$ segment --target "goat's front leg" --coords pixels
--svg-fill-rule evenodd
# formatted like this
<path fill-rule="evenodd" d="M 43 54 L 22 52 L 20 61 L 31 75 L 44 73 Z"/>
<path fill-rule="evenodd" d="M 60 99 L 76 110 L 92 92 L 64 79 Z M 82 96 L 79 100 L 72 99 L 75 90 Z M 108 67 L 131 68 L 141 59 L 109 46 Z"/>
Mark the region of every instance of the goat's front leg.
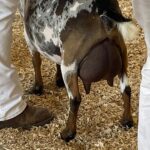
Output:
<path fill-rule="evenodd" d="M 43 93 L 43 83 L 41 73 L 41 58 L 39 52 L 35 51 L 33 52 L 32 53 L 32 61 L 34 69 L 35 75 L 35 81 L 33 86 L 30 91 L 31 94 L 35 94 L 40 95 Z"/>
<path fill-rule="evenodd" d="M 61 65 L 62 74 L 67 91 L 70 101 L 70 107 L 69 116 L 66 124 L 66 128 L 62 131 L 61 136 L 61 138 L 67 142 L 68 142 L 74 138 L 76 134 L 76 125 L 77 115 L 79 107 L 81 101 L 81 97 L 79 92 L 78 83 L 78 79 L 76 65 L 74 62 L 72 65 L 67 66 L 63 65 L 65 64 Z"/>
<path fill-rule="evenodd" d="M 121 75 L 120 78 L 120 85 L 122 96 L 124 103 L 124 111 L 123 116 L 121 122 L 122 125 L 126 128 L 131 128 L 133 125 L 133 119 L 131 113 L 131 89 L 128 83 L 128 78 L 126 74 L 127 73 L 125 73 Z"/>

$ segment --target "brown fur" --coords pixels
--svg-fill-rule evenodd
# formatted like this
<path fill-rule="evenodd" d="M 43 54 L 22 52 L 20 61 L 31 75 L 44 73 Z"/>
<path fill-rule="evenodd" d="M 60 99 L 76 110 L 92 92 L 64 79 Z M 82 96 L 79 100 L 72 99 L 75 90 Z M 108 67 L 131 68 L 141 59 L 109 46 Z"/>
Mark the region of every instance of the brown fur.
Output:
<path fill-rule="evenodd" d="M 101 70 L 97 72 L 93 72 L 93 70 L 91 70 L 88 80 L 91 78 L 90 82 L 85 81 L 85 89 L 86 87 L 88 92 L 90 85 L 91 81 L 98 81 L 101 79 L 106 79 L 110 85 L 113 85 L 113 79 L 115 75 L 118 75 L 121 81 L 123 78 L 123 74 L 127 74 L 127 53 L 125 44 L 123 39 L 121 35 L 118 31 L 114 25 L 114 28 L 108 32 L 107 31 L 104 24 L 98 15 L 90 14 L 85 11 L 83 11 L 75 18 L 70 19 L 67 24 L 64 31 L 61 34 L 61 38 L 63 45 L 64 52 L 62 57 L 63 61 L 63 65 L 68 66 L 75 62 L 77 69 L 69 73 L 64 77 L 65 83 L 67 88 L 72 95 L 70 98 L 70 108 L 68 120 L 66 124 L 66 128 L 62 131 L 61 136 L 63 140 L 68 141 L 74 138 L 76 133 L 76 123 L 77 115 L 81 99 L 78 86 L 78 68 L 80 71 L 80 76 L 84 79 L 85 75 L 82 76 L 82 71 L 86 70 L 88 71 L 89 67 L 85 65 L 92 61 L 97 66 L 93 66 L 97 68 L 101 65 Z M 131 114 L 130 101 L 130 96 L 124 90 L 123 94 L 124 106 L 124 111 L 122 124 L 125 126 L 132 126 L 133 122 Z M 94 58 L 94 54 L 96 57 L 96 53 L 101 54 L 97 57 L 101 60 L 96 62 Z M 101 42 L 108 38 L 109 42 L 102 46 Z M 84 68 L 81 64 L 86 56 L 87 58 Z M 39 68 L 34 70 L 38 74 L 40 74 L 38 70 Z M 96 74 L 98 74 L 99 78 L 95 78 Z M 40 79 L 40 77 L 36 77 L 36 81 Z M 40 59 L 34 55 L 35 59 Z M 61 69 L 58 66 L 57 69 Z M 92 77 L 92 71 L 94 76 Z M 109 66 L 107 69 L 107 65 Z M 35 68 L 37 67 L 34 65 Z M 38 63 L 35 64 L 38 65 Z"/>

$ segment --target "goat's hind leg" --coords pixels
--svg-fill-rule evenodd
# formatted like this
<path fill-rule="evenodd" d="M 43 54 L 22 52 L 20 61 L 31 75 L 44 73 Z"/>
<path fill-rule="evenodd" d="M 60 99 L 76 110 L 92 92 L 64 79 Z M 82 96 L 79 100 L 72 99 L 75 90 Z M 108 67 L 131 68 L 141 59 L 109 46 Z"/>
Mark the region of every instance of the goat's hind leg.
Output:
<path fill-rule="evenodd" d="M 55 77 L 56 81 L 56 85 L 61 88 L 62 87 L 66 86 L 64 84 L 64 82 L 62 76 L 60 65 L 56 64 L 56 68 L 57 68 Z"/>
<path fill-rule="evenodd" d="M 42 63 L 41 59 L 40 54 L 37 50 L 36 52 L 36 48 L 33 46 L 31 41 L 30 38 L 29 38 L 25 28 L 24 29 L 24 34 L 28 47 L 32 57 L 32 61 L 34 69 L 35 75 L 35 79 L 33 87 L 28 91 L 31 95 L 32 94 L 41 95 L 43 92 L 43 83 L 41 73 L 41 61 Z"/>
<path fill-rule="evenodd" d="M 41 74 L 41 61 L 42 63 L 41 58 L 39 52 L 35 51 L 32 53 L 32 61 L 34 69 L 35 75 L 35 79 L 34 84 L 30 91 L 31 95 L 32 94 L 40 95 L 43 94 L 43 82 Z"/>
<path fill-rule="evenodd" d="M 125 73 L 121 75 L 120 78 L 120 85 L 122 96 L 124 103 L 124 111 L 123 116 L 121 122 L 121 123 L 123 126 L 123 127 L 127 128 L 131 128 L 133 125 L 133 120 L 131 112 L 131 89 L 128 83 L 128 78 L 126 73 Z"/>
<path fill-rule="evenodd" d="M 66 124 L 66 128 L 62 131 L 61 136 L 61 138 L 67 142 L 68 142 L 74 138 L 76 134 L 76 123 L 78 110 L 80 105 L 81 99 L 78 86 L 78 79 L 76 67 L 72 64 L 73 65 L 67 66 L 62 65 L 61 68 L 64 81 L 67 91 L 70 101 L 70 107 L 69 116 Z"/>

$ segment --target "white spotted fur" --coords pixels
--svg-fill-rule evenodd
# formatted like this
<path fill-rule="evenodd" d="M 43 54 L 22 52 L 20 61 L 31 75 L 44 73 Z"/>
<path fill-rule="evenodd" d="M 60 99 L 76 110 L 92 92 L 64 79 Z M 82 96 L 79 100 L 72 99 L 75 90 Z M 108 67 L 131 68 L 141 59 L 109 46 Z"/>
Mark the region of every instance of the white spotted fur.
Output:
<path fill-rule="evenodd" d="M 127 85 L 128 86 L 129 85 L 128 78 L 125 73 L 123 76 L 124 77 L 120 79 L 120 85 L 121 93 L 123 93 Z"/>
<path fill-rule="evenodd" d="M 83 3 L 75 2 L 74 4 L 70 9 L 70 11 L 76 11 L 80 5 L 84 4 Z"/>
<path fill-rule="evenodd" d="M 71 64 L 67 66 L 63 64 L 65 63 L 63 61 L 61 65 L 61 70 L 64 82 L 67 90 L 68 96 L 70 99 L 73 99 L 73 96 L 70 89 L 69 89 L 67 81 L 67 77 L 68 75 L 73 73 L 77 71 L 77 68 L 76 61 L 75 61 Z"/>

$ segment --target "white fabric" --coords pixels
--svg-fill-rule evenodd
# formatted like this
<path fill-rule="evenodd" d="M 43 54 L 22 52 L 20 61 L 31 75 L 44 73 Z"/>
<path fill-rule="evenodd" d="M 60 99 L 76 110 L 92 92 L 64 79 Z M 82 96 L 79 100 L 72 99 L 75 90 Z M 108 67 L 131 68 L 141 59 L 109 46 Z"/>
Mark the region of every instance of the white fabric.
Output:
<path fill-rule="evenodd" d="M 18 0 L 0 0 L 0 121 L 2 121 L 10 119 L 17 116 L 18 115 L 24 110 L 26 106 L 26 102 L 22 100 L 22 90 L 20 84 L 18 80 L 18 77 L 14 68 L 11 64 L 10 57 L 11 40 L 12 36 L 12 24 L 13 18 L 15 14 L 18 4 Z"/>
<path fill-rule="evenodd" d="M 140 88 L 140 92 L 139 109 L 139 115 L 138 134 L 138 150 L 150 150 L 150 0 L 133 0 L 133 5 L 135 16 L 139 24 L 140 24 L 144 31 L 146 44 L 147 45 L 148 55 L 147 60 L 142 70 L 142 79 Z"/>

